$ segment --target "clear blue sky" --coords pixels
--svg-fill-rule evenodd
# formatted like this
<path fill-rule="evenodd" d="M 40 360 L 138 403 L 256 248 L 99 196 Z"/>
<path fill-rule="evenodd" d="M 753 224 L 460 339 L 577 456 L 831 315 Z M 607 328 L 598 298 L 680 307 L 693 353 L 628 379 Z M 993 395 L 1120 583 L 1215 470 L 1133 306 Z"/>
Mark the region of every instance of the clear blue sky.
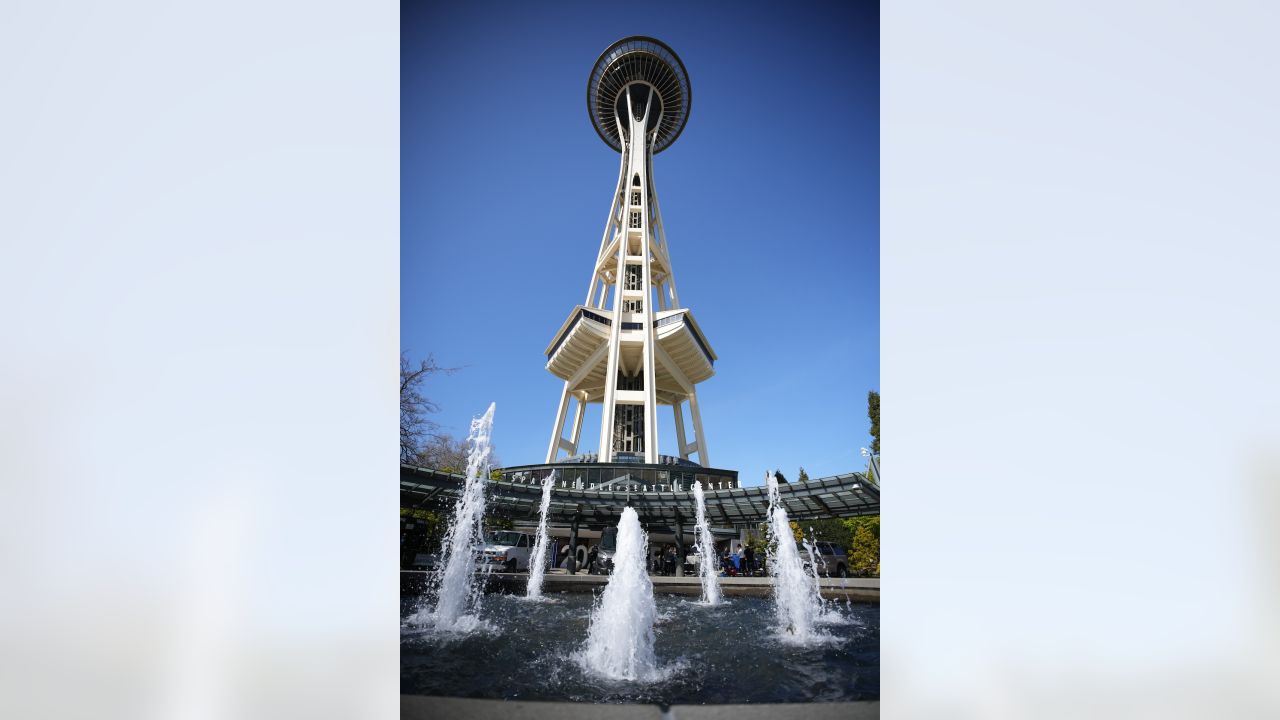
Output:
<path fill-rule="evenodd" d="M 638 17 L 615 3 L 407 3 L 402 9 L 401 240 L 401 344 L 413 359 L 432 353 L 440 364 L 462 368 L 452 376 L 432 378 L 425 391 L 443 409 L 435 418 L 449 432 L 465 436 L 469 418 L 496 400 L 494 444 L 505 466 L 543 462 L 563 382 L 546 371 L 543 351 L 574 305 L 582 304 L 616 181 L 618 158 L 593 132 L 585 107 L 585 82 L 596 58 L 612 41 L 634 34 L 655 36 L 679 53 L 691 77 L 693 103 L 688 125 L 676 143 L 654 159 L 654 173 L 682 304 L 691 309 L 718 356 L 715 376 L 698 386 L 712 465 L 738 470 L 744 483 L 758 485 L 767 469 L 780 468 L 792 479 L 800 465 L 814 478 L 864 468 L 857 449 L 869 443 L 865 393 L 879 387 L 879 160 L 878 5 L 800 7 L 776 3 L 649 3 Z M 660 412 L 660 452 L 675 454 L 671 411 Z M 585 415 L 584 450 L 594 451 L 599 424 L 598 404 Z"/>

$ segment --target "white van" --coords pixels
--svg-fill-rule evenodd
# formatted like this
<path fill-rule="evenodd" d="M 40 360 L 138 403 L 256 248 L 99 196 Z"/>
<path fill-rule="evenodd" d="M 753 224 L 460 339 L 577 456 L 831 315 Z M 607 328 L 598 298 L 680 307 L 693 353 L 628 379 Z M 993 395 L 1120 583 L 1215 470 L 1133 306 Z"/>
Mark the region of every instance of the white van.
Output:
<path fill-rule="evenodd" d="M 477 569 L 487 570 L 493 572 L 510 572 L 529 571 L 529 558 L 534 539 L 529 534 L 507 530 L 502 530 L 494 533 L 487 539 L 481 555 L 477 560 Z"/>

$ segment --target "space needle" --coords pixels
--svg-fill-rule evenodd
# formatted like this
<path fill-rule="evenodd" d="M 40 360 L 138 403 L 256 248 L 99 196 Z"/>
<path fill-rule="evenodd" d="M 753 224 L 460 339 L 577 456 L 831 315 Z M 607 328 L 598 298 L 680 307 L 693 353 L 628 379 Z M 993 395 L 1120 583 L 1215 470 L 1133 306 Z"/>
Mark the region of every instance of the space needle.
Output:
<path fill-rule="evenodd" d="M 597 255 L 593 260 L 585 301 L 570 312 L 546 349 L 546 369 L 563 381 L 546 463 L 581 457 L 580 444 L 586 405 L 602 404 L 597 463 L 675 463 L 711 466 L 695 386 L 714 375 L 715 355 L 689 309 L 681 306 L 653 176 L 653 157 L 673 145 L 688 121 L 692 100 L 690 80 L 682 61 L 669 46 L 651 37 L 633 36 L 615 42 L 600 55 L 589 76 L 586 93 L 588 115 L 599 137 L 620 156 L 619 174 Z M 666 456 L 659 453 L 657 411 L 667 405 L 674 414 L 676 445 Z M 565 431 L 572 406 L 572 423 Z"/>

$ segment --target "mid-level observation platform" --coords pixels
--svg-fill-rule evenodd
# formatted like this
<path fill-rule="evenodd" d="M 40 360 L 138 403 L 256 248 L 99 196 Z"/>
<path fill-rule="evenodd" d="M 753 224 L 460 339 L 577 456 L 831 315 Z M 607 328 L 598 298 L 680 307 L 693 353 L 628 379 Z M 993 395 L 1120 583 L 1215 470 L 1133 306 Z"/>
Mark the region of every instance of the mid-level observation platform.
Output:
<path fill-rule="evenodd" d="M 703 483 L 708 522 L 723 527 L 756 525 L 767 520 L 768 494 L 765 486 L 738 487 L 737 472 L 679 465 L 649 465 L 622 463 L 565 463 L 502 468 L 500 480 L 489 480 L 487 508 L 493 514 L 515 520 L 537 520 L 544 477 L 556 472 L 547 522 L 563 526 L 577 521 L 592 524 L 613 524 L 627 505 L 633 507 L 646 525 L 672 527 L 691 522 L 696 513 L 692 485 L 695 480 Z M 857 472 L 796 483 L 782 483 L 779 488 L 780 501 L 792 520 L 853 517 L 879 514 L 879 485 Z M 453 503 L 465 481 L 465 476 L 402 464 L 401 471 L 401 507 L 447 506 Z"/>
<path fill-rule="evenodd" d="M 569 392 L 586 392 L 587 402 L 600 402 L 604 397 L 608 345 L 614 318 L 611 310 L 576 306 L 558 330 L 545 352 L 547 359 L 546 369 L 557 377 L 570 383 Z M 715 355 L 688 308 L 654 312 L 657 364 L 655 368 L 657 402 L 664 404 L 678 403 L 692 391 L 694 385 L 710 378 L 714 373 Z M 619 368 L 622 375 L 632 375 L 643 370 L 644 313 L 623 313 L 620 330 Z"/>

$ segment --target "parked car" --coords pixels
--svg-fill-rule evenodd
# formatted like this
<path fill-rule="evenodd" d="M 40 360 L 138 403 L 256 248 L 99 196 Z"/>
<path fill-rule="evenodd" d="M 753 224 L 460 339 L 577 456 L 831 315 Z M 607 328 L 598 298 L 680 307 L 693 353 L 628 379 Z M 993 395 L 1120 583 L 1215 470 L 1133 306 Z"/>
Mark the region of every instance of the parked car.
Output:
<path fill-rule="evenodd" d="M 495 533 L 486 539 L 486 543 L 477 561 L 477 568 L 494 572 L 512 572 L 527 571 L 529 567 L 529 556 L 534 539 L 529 534 L 514 531 L 504 530 Z"/>
<path fill-rule="evenodd" d="M 817 542 L 815 550 L 817 555 L 815 559 L 819 575 L 834 577 L 848 577 L 848 559 L 842 546 L 829 542 Z M 803 545 L 799 545 L 798 548 L 802 563 L 803 563 L 807 572 L 810 564 L 810 551 Z"/>
<path fill-rule="evenodd" d="M 595 548 L 594 558 L 590 561 L 587 569 L 589 574 L 597 574 L 606 575 L 611 574 L 614 564 L 614 557 L 616 553 L 617 535 L 618 530 L 616 526 L 610 526 L 603 529 L 600 540 Z"/>

